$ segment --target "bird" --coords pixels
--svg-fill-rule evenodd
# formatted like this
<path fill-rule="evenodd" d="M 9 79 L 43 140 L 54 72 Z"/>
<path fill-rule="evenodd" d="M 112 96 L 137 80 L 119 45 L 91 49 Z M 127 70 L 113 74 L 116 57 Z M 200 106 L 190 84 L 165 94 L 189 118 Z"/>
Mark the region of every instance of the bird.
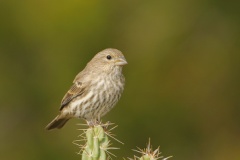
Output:
<path fill-rule="evenodd" d="M 72 85 L 63 98 L 61 102 L 59 113 L 46 127 L 46 130 L 59 129 L 63 127 L 69 119 L 74 118 L 85 119 L 88 123 L 94 120 L 99 121 L 101 117 L 110 111 L 116 104 L 120 98 L 122 93 L 124 89 L 125 82 L 125 78 L 122 72 L 122 67 L 128 63 L 120 50 L 112 48 L 108 48 L 99 52 L 90 60 L 82 71 L 77 74 L 74 80 Z"/>

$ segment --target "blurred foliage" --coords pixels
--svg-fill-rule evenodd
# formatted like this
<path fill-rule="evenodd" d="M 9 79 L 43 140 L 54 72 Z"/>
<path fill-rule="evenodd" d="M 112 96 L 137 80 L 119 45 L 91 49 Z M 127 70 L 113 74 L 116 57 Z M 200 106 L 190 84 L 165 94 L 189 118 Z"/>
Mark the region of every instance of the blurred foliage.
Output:
<path fill-rule="evenodd" d="M 129 1 L 125 0 L 117 1 L 83 1 L 71 0 L 67 1 L 3 0 L 0 3 L 0 70 L 1 74 L 0 83 L 0 142 L 0 159 L 23 159 L 27 160 L 54 159 L 81 159 L 75 152 L 79 150 L 71 143 L 79 133 L 75 124 L 84 122 L 77 120 L 71 120 L 63 129 L 50 132 L 44 130 L 45 125 L 57 114 L 60 102 L 75 76 L 97 52 L 109 47 L 116 48 L 123 52 L 129 64 L 123 68 L 127 83 L 123 96 L 118 104 L 108 115 L 104 117 L 104 121 L 114 122 L 120 126 L 114 132 L 128 150 L 123 149 L 115 152 L 119 159 L 133 155 L 132 149 L 138 146 L 143 148 L 149 136 L 154 146 L 161 145 L 161 150 L 166 155 L 174 155 L 172 159 L 183 160 L 222 160 L 229 159 L 240 160 L 240 102 L 240 73 L 240 13 L 238 1 L 195 0 L 141 1 Z"/>

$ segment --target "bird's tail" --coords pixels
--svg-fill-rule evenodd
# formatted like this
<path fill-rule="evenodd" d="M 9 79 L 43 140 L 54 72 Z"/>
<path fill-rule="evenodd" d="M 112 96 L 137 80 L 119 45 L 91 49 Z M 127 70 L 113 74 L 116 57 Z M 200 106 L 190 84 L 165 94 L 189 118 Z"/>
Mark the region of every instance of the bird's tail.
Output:
<path fill-rule="evenodd" d="M 58 116 L 53 119 L 46 127 L 45 129 L 48 130 L 55 129 L 53 128 L 58 128 L 58 129 L 62 128 L 69 119 L 70 118 L 63 118 L 58 115 Z"/>

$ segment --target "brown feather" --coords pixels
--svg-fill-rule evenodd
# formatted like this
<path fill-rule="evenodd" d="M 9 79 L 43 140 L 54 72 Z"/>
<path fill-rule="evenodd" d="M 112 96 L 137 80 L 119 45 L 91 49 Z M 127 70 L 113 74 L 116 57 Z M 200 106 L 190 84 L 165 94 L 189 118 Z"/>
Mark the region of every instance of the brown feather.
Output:
<path fill-rule="evenodd" d="M 58 116 L 53 119 L 55 120 L 53 120 L 46 126 L 46 130 L 50 130 L 56 128 L 60 129 L 61 128 L 62 128 L 69 119 L 67 118 L 59 118 L 59 116 Z"/>
<path fill-rule="evenodd" d="M 75 98 L 83 94 L 84 92 L 84 87 L 83 87 L 81 82 L 76 81 L 71 87 L 65 95 L 62 100 L 60 108 L 60 111 Z"/>

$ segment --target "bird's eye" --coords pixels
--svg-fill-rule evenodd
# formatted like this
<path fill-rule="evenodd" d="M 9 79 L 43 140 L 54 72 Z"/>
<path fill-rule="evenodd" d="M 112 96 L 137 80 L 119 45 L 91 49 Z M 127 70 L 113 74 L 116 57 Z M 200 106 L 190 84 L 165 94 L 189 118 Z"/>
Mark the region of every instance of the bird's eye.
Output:
<path fill-rule="evenodd" d="M 109 55 L 107 55 L 106 59 L 107 58 L 109 61 L 112 57 Z"/>

